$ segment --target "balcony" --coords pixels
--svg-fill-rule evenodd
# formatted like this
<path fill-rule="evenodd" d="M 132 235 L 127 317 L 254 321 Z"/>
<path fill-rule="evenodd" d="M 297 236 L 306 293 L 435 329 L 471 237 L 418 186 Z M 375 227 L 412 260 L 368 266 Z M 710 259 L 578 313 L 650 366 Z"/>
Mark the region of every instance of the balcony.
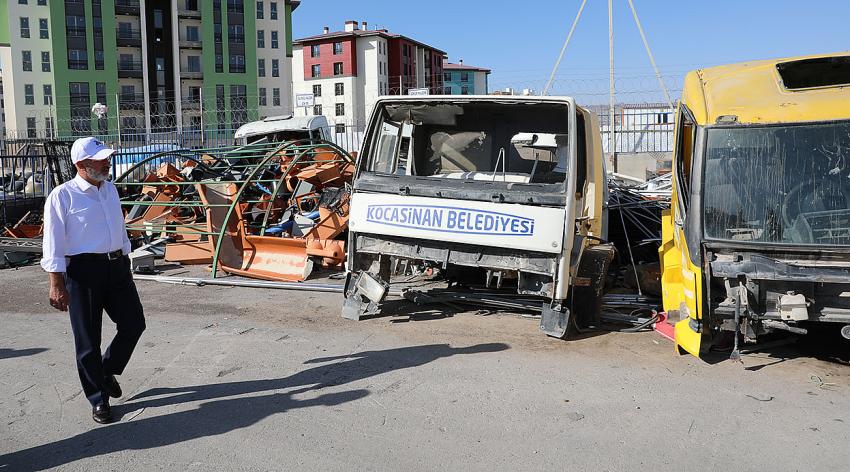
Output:
<path fill-rule="evenodd" d="M 125 29 L 117 29 L 116 32 L 116 42 L 117 46 L 141 47 L 141 30 Z"/>
<path fill-rule="evenodd" d="M 202 49 L 202 42 L 199 38 L 193 39 L 189 39 L 185 36 L 181 36 L 179 40 L 179 47 L 187 49 Z"/>
<path fill-rule="evenodd" d="M 182 69 L 180 75 L 182 79 L 188 79 L 192 80 L 199 79 L 203 79 L 203 70 L 190 70 Z"/>
<path fill-rule="evenodd" d="M 187 98 L 189 99 L 184 99 L 181 103 L 181 108 L 184 110 L 200 110 L 200 98 L 192 97 Z"/>
<path fill-rule="evenodd" d="M 202 19 L 202 14 L 200 10 L 190 10 L 182 7 L 178 9 L 178 17 L 182 19 Z"/>
<path fill-rule="evenodd" d="M 140 16 L 140 4 L 139 0 L 115 0 L 115 13 L 119 15 L 123 15 Z"/>
<path fill-rule="evenodd" d="M 121 93 L 123 94 L 119 94 L 119 108 L 124 110 L 133 109 L 144 109 L 145 99 L 144 94 L 139 93 L 129 94 Z"/>
<path fill-rule="evenodd" d="M 68 59 L 68 68 L 72 70 L 88 70 L 88 60 Z"/>
<path fill-rule="evenodd" d="M 228 38 L 231 43 L 238 44 L 244 44 L 245 42 L 245 35 L 243 34 L 237 34 L 233 33 L 235 34 L 230 34 L 229 33 Z"/>
<path fill-rule="evenodd" d="M 84 27 L 75 27 L 67 26 L 66 29 L 66 37 L 71 38 L 78 37 L 85 38 L 88 30 Z"/>
<path fill-rule="evenodd" d="M 118 74 L 119 78 L 142 78 L 143 74 L 143 65 L 141 61 L 119 61 L 118 66 Z"/>

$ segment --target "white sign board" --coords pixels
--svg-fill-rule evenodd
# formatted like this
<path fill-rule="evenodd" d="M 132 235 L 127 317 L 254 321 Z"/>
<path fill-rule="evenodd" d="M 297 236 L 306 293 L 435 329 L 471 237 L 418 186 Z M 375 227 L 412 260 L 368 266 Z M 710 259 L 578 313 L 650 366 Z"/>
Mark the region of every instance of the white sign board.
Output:
<path fill-rule="evenodd" d="M 427 88 L 412 88 L 414 89 L 409 89 L 408 94 L 409 95 L 414 96 L 425 95 L 429 95 L 429 89 Z"/>
<path fill-rule="evenodd" d="M 315 102 L 315 96 L 311 92 L 307 94 L 295 94 L 296 107 L 310 107 L 314 106 Z"/>
<path fill-rule="evenodd" d="M 520 205 L 382 194 L 355 193 L 351 199 L 349 224 L 352 230 L 361 233 L 369 233 L 430 240 L 535 251 L 558 254 L 562 248 L 564 225 L 566 214 L 564 209 Z"/>

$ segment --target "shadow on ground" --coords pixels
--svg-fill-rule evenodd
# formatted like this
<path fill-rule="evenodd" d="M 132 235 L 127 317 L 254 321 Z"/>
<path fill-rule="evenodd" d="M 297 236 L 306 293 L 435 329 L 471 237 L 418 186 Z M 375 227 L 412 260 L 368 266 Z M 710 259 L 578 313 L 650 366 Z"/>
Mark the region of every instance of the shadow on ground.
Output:
<path fill-rule="evenodd" d="M 47 348 L 35 348 L 23 349 L 19 350 L 13 349 L 0 348 L 0 359 L 4 359 L 22 357 L 30 356 L 38 354 L 44 352 L 48 350 Z"/>
<path fill-rule="evenodd" d="M 140 393 L 124 404 L 113 408 L 117 417 L 132 411 L 191 402 L 203 402 L 193 409 L 99 427 L 69 438 L 16 452 L 0 457 L 0 470 L 39 470 L 62 466 L 78 460 L 128 450 L 143 450 L 170 445 L 203 437 L 220 435 L 250 426 L 272 415 L 302 408 L 339 405 L 357 400 L 370 394 L 369 390 L 359 389 L 324 394 L 308 399 L 298 399 L 293 396 L 353 382 L 397 370 L 419 367 L 439 359 L 457 355 L 496 352 L 508 349 L 508 345 L 501 343 L 490 343 L 458 348 L 443 344 L 426 345 L 375 351 L 366 351 L 349 355 L 314 359 L 307 361 L 307 365 L 319 364 L 283 378 L 176 387 L 157 387 Z M 299 387 L 295 390 L 280 391 Z"/>

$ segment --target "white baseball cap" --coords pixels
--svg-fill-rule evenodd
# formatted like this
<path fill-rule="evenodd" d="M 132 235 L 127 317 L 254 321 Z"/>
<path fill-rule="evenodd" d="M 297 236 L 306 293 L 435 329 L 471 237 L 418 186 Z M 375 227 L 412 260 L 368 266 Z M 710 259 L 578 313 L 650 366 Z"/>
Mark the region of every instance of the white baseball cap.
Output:
<path fill-rule="evenodd" d="M 87 137 L 76 140 L 73 144 L 71 150 L 71 159 L 74 164 L 86 159 L 99 160 L 103 160 L 108 158 L 113 155 L 116 151 L 105 144 L 101 141 L 93 137 Z"/>

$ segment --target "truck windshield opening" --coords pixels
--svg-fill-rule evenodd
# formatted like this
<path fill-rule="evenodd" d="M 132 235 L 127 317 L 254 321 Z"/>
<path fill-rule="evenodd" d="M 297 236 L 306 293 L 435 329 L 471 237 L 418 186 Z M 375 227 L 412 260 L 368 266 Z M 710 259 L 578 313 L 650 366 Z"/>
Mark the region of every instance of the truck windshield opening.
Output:
<path fill-rule="evenodd" d="M 567 175 L 569 158 L 568 133 L 569 107 L 565 104 L 475 102 L 471 103 L 388 104 L 381 111 L 381 120 L 371 148 L 368 170 L 375 173 L 462 180 L 500 182 L 518 184 L 563 184 Z"/>

